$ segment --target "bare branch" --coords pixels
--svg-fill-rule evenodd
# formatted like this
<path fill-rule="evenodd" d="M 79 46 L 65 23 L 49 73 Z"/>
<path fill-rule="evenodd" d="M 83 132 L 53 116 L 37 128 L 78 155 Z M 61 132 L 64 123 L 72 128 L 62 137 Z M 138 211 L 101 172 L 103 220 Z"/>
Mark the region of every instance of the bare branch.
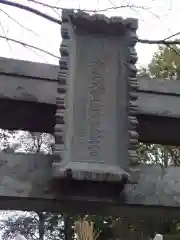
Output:
<path fill-rule="evenodd" d="M 2 12 L 9 18 L 18 25 L 28 31 L 31 32 L 37 36 L 40 36 L 38 34 L 33 31 L 33 30 L 26 27 L 20 23 L 6 12 L 4 10 L 0 9 L 1 13 Z"/>
<path fill-rule="evenodd" d="M 178 51 L 171 46 L 172 45 L 167 45 L 170 49 L 174 51 L 179 57 L 180 55 L 180 53 L 178 52 L 176 52 Z"/>
<path fill-rule="evenodd" d="M 3 4 L 14 7 L 30 12 L 46 19 L 55 23 L 60 24 L 62 23 L 61 20 L 57 19 L 42 12 L 38 10 L 22 4 L 13 2 L 13 1 L 4 0 L 0 0 L 0 4 Z"/>
<path fill-rule="evenodd" d="M 59 16 L 59 19 L 61 19 L 60 13 L 55 9 L 51 9 Z"/>
<path fill-rule="evenodd" d="M 31 12 L 37 15 L 56 23 L 61 24 L 62 22 L 63 21 L 59 20 L 39 11 L 38 10 L 22 4 L 16 3 L 12 1 L 6 0 L 0 0 L 0 4 L 3 4 L 11 6 L 24 10 Z M 176 40 L 172 41 L 162 40 L 154 40 L 138 39 L 139 44 L 140 43 L 147 44 L 162 44 L 167 45 L 180 44 L 180 41 Z M 2 38 L 19 44 L 24 46 L 32 48 L 45 53 L 59 59 L 59 57 L 47 51 L 42 49 L 25 43 L 14 39 L 3 36 L 0 35 L 0 38 Z M 147 7 L 132 5 L 122 5 L 120 6 L 115 6 L 104 9 L 99 10 L 98 11 L 99 12 L 105 12 L 109 10 L 122 8 L 126 8 L 131 7 L 129 8 L 135 7 L 133 8 L 138 8 L 146 10 L 149 8 Z M 39 1 L 33 0 L 28 0 L 28 1 L 36 3 L 46 7 L 57 9 L 63 9 L 63 8 L 55 6 L 52 6 L 48 4 L 45 4 Z M 90 10 L 85 9 L 83 10 L 80 11 L 94 12 L 98 10 L 95 10 Z M 167 39 L 177 35 L 180 33 L 177 33 L 173 35 L 167 38 Z M 73 9 L 75 10 L 79 10 L 81 9 Z"/>
<path fill-rule="evenodd" d="M 180 35 L 180 32 L 178 32 L 174 34 L 169 36 L 170 37 L 168 37 L 163 40 L 167 40 L 178 35 Z"/>
<path fill-rule="evenodd" d="M 25 47 L 27 47 L 32 48 L 45 53 L 55 58 L 59 59 L 61 58 L 57 56 L 52 53 L 38 47 L 31 45 L 28 44 L 21 41 L 17 40 L 7 37 L 0 35 L 0 38 L 13 42 L 21 45 Z"/>
<path fill-rule="evenodd" d="M 160 16 L 159 16 L 148 9 L 145 10 L 148 12 L 153 16 L 159 21 L 160 21 L 163 26 L 164 24 L 165 29 L 166 27 L 168 31 L 172 34 L 172 32 L 170 28 L 168 28 L 166 24 L 161 20 Z"/>
<path fill-rule="evenodd" d="M 180 41 L 178 40 L 171 41 L 161 40 L 154 40 L 142 39 L 138 39 L 139 44 L 140 43 L 147 44 L 156 44 L 171 45 L 175 45 L 178 44 L 176 45 L 180 44 Z"/>
<path fill-rule="evenodd" d="M 7 38 L 6 33 L 1 22 L 0 23 L 0 24 L 2 31 L 5 36 L 5 38 L 6 36 Z M 7 41 L 8 45 L 10 49 L 11 51 L 12 49 L 8 40 Z"/>
<path fill-rule="evenodd" d="M 48 65 L 50 63 L 43 57 L 39 54 L 37 53 L 38 52 L 29 47 L 25 46 L 23 47 L 25 47 L 30 51 L 37 55 L 39 57 L 44 60 L 44 63 L 45 61 Z"/>
<path fill-rule="evenodd" d="M 144 9 L 144 10 L 148 9 L 148 7 L 135 5 L 133 3 L 132 5 L 128 4 L 127 5 L 123 5 L 110 7 L 103 9 L 94 10 L 84 9 L 73 8 L 73 10 L 80 11 L 80 10 L 86 12 L 93 12 L 91 13 L 98 12 L 105 12 L 109 10 L 114 10 L 122 8 L 133 8 Z M 53 9 L 61 10 L 66 9 L 66 8 L 55 6 L 47 4 L 44 3 L 39 1 L 33 0 L 29 0 L 27 1 L 32 2 L 43 6 L 46 7 Z"/>

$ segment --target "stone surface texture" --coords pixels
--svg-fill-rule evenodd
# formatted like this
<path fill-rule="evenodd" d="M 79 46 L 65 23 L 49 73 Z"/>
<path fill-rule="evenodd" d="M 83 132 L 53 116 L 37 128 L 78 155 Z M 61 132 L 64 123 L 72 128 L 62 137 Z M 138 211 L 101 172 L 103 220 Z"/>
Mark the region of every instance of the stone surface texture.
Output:
<path fill-rule="evenodd" d="M 57 77 L 59 69 L 59 66 L 4 58 L 0 58 L 0 99 L 0 109 L 3 113 L 0 119 L 0 127 L 6 129 L 21 129 L 36 132 L 46 132 L 53 133 L 54 131 L 56 104 L 57 88 Z M 180 145 L 180 124 L 179 126 L 180 111 L 178 107 L 180 104 L 180 81 L 166 81 L 162 79 L 158 79 L 138 78 L 139 85 L 137 102 L 138 104 L 138 112 L 137 117 L 139 124 L 137 129 L 139 136 L 139 140 L 148 143 L 154 143 L 176 145 Z M 32 117 L 36 119 L 36 121 L 31 121 Z M 157 134 L 153 135 L 155 131 Z"/>
<path fill-rule="evenodd" d="M 136 69 L 135 64 L 137 60 L 136 52 L 134 48 L 137 41 L 136 31 L 137 29 L 137 19 L 123 19 L 119 17 L 108 18 L 103 15 L 90 15 L 80 11 L 76 13 L 72 11 L 64 10 L 62 14 L 62 25 L 61 29 L 62 41 L 60 49 L 61 53 L 58 93 L 56 100 L 57 107 L 55 133 L 56 142 L 54 152 L 55 160 L 53 164 L 54 173 L 54 177 L 65 178 L 70 174 L 72 178 L 79 180 L 108 181 L 121 182 L 123 178 L 129 178 L 129 164 L 133 164 L 137 163 L 136 147 L 138 140 L 138 135 L 136 131 L 137 119 L 136 120 L 137 109 L 137 90 L 138 86 L 136 78 Z"/>
<path fill-rule="evenodd" d="M 52 164 L 53 156 L 44 156 L 40 154 L 32 155 L 34 154 L 16 154 L 18 155 L 10 154 L 0 153 L 0 208 L 11 209 L 18 209 L 27 210 L 40 209 L 46 211 L 57 210 L 58 212 L 69 209 L 74 209 L 80 211 L 90 211 L 90 208 L 88 204 L 92 204 L 92 199 L 89 199 L 84 202 L 77 201 L 71 197 L 65 198 L 61 192 L 61 181 L 54 185 L 52 177 Z M 163 210 L 168 212 L 168 207 L 180 207 L 180 167 L 168 167 L 164 172 L 160 166 L 140 165 L 139 167 L 140 171 L 136 173 L 139 180 L 138 184 L 128 184 L 125 189 L 125 195 L 126 197 L 123 204 L 113 203 L 115 204 L 106 204 L 103 209 L 103 202 L 97 203 L 91 207 L 96 210 L 96 211 L 115 214 L 119 214 L 125 208 L 127 212 L 127 214 L 138 206 L 149 207 L 149 212 L 153 211 L 155 213 L 160 208 L 166 206 L 167 208 Z M 147 210 L 138 212 L 140 214 L 146 214 L 148 210 Z M 151 211 L 151 207 L 155 207 L 155 209 Z M 7 200 L 4 202 L 4 198 Z M 96 208 L 96 204 L 99 206 Z M 170 212 L 174 210 L 172 208 Z M 129 210 L 126 209 L 127 206 Z"/>

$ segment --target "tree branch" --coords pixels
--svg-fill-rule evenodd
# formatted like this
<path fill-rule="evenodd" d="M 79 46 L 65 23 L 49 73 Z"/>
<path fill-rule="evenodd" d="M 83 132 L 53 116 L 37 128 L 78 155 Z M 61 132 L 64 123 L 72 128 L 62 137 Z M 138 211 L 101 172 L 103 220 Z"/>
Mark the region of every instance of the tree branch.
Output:
<path fill-rule="evenodd" d="M 180 53 L 177 52 L 176 49 L 174 49 L 171 45 L 167 45 L 170 49 L 174 51 L 179 57 L 180 55 Z"/>
<path fill-rule="evenodd" d="M 30 12 L 35 14 L 46 19 L 55 23 L 60 24 L 62 23 L 61 20 L 57 19 L 42 12 L 38 10 L 22 4 L 16 3 L 12 1 L 4 0 L 0 0 L 0 4 L 3 4 L 14 7 Z"/>
<path fill-rule="evenodd" d="M 169 36 L 170 37 L 167 37 L 163 40 L 167 40 L 180 34 L 180 32 L 178 32 L 174 34 Z"/>
<path fill-rule="evenodd" d="M 17 40 L 7 37 L 0 35 L 0 38 L 13 42 L 21 45 L 25 47 L 27 47 L 32 48 L 45 53 L 49 55 L 58 59 L 59 59 L 61 58 L 57 56 L 50 52 L 35 46 L 31 45 L 28 44 L 21 41 Z"/>
<path fill-rule="evenodd" d="M 173 45 L 180 44 L 180 41 L 178 40 L 171 41 L 163 40 L 154 40 L 142 39 L 138 39 L 139 44 L 140 43 L 147 44 L 158 44 L 169 45 Z"/>
<path fill-rule="evenodd" d="M 2 31 L 5 36 L 5 38 L 6 36 L 7 38 L 6 33 L 1 22 L 0 23 L 0 24 Z M 12 50 L 10 44 L 8 40 L 7 41 L 7 42 L 9 46 L 10 50 Z"/>
<path fill-rule="evenodd" d="M 12 1 L 6 0 L 0 0 L 0 4 L 3 4 L 11 6 L 24 10 L 28 11 L 46 19 L 55 23 L 61 24 L 63 22 L 62 21 L 52 17 L 38 10 L 22 4 L 16 3 Z M 176 40 L 172 41 L 168 41 L 166 40 L 179 34 L 180 34 L 179 32 L 163 40 L 156 40 L 138 39 L 139 44 L 140 43 L 147 44 L 156 44 L 171 45 L 180 44 L 180 41 Z M 24 46 L 32 48 L 45 53 L 49 55 L 59 59 L 59 57 L 47 51 L 42 49 L 25 43 L 17 40 L 0 35 L 0 38 L 6 39 L 6 40 L 14 42 Z M 147 7 L 132 5 L 123 5 L 119 6 L 115 6 L 104 9 L 98 10 L 89 10 L 85 9 L 80 11 L 95 12 L 103 12 L 114 9 L 132 7 L 139 8 L 147 10 L 148 9 Z M 46 7 L 57 9 L 63 9 L 63 8 L 55 6 L 52 6 L 48 4 L 45 4 L 41 2 L 34 0 L 28 0 L 28 1 L 36 3 Z M 73 9 L 76 10 L 81 10 L 79 9 Z"/>
<path fill-rule="evenodd" d="M 36 53 L 38 52 L 29 47 L 25 46 L 24 47 L 26 48 L 30 51 L 37 55 L 39 57 L 44 60 L 45 63 L 49 64 L 49 62 L 43 57 L 38 53 Z"/>
<path fill-rule="evenodd" d="M 11 16 L 6 12 L 4 10 L 0 9 L 1 13 L 2 12 L 9 18 L 18 25 L 28 31 L 36 35 L 36 36 L 40 36 L 32 30 L 24 26 Z"/>
<path fill-rule="evenodd" d="M 122 8 L 135 8 L 144 9 L 144 10 L 148 9 L 148 7 L 140 6 L 132 4 L 133 5 L 128 4 L 127 5 L 115 6 L 103 9 L 96 10 L 80 9 L 73 8 L 73 10 L 80 11 L 80 10 L 86 12 L 93 12 L 91 13 L 98 12 L 105 12 L 109 10 L 114 10 Z M 35 0 L 29 0 L 27 1 L 31 2 L 41 5 L 45 7 L 51 8 L 52 9 L 61 10 L 65 9 L 65 8 L 52 5 L 46 4 L 42 2 Z"/>

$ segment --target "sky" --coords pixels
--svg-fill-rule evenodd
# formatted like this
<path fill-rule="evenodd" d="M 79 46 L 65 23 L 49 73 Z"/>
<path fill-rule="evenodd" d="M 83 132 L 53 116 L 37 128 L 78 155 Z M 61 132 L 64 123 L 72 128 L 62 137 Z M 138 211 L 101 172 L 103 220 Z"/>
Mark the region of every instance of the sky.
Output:
<path fill-rule="evenodd" d="M 133 5 L 147 7 L 149 9 L 142 9 L 134 7 L 132 8 L 123 8 L 109 11 L 105 13 L 109 16 L 135 17 L 139 19 L 139 28 L 137 33 L 139 38 L 144 39 L 163 39 L 179 31 L 180 31 L 179 21 L 180 11 L 180 0 L 101 0 L 40 0 L 41 2 L 66 8 L 95 9 L 103 9 L 108 7 L 126 5 Z M 42 48 L 59 56 L 59 50 L 61 38 L 60 33 L 60 26 L 47 20 L 28 12 L 12 7 L 0 4 L 0 35 L 6 36 Z M 3 57 L 39 62 L 43 62 L 53 64 L 58 64 L 58 59 L 52 57 L 32 49 L 26 48 L 22 46 L 0 38 L 0 56 Z M 150 62 L 154 53 L 157 49 L 157 45 L 137 44 L 136 48 L 138 55 L 138 65 L 145 66 Z M 39 5 L 27 0 L 13 0 L 16 2 L 28 5 L 44 12 L 54 17 L 60 18 L 61 11 L 53 11 L 53 10 Z M 20 26 L 19 24 L 23 25 L 24 27 Z"/>

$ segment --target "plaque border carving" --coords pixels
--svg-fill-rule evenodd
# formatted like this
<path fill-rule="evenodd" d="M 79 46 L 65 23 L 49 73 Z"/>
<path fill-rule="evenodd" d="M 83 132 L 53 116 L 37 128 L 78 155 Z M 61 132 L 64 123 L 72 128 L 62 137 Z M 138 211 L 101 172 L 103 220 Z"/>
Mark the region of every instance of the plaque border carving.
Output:
<path fill-rule="evenodd" d="M 72 10 L 62 10 L 62 21 L 61 32 L 62 40 L 60 48 L 61 56 L 60 65 L 60 69 L 58 77 L 58 81 L 56 103 L 57 108 L 56 113 L 56 123 L 54 128 L 55 144 L 53 151 L 54 160 L 53 161 L 54 176 L 60 178 L 65 178 L 70 177 L 77 180 L 87 180 L 113 182 L 119 182 L 124 179 L 131 179 L 131 171 L 126 170 L 126 171 L 120 168 L 105 166 L 104 169 L 100 170 L 99 166 L 89 166 L 85 163 L 72 162 L 68 163 L 63 161 L 63 151 L 65 143 L 64 135 L 65 131 L 65 116 L 66 110 L 65 97 L 68 85 L 69 58 L 71 53 L 69 52 L 71 43 L 71 39 L 70 26 L 77 34 L 107 34 L 110 36 L 114 35 L 119 36 L 123 34 L 125 37 L 128 51 L 124 62 L 126 69 L 126 81 L 128 86 L 127 89 L 128 98 L 127 105 L 127 118 L 128 130 L 127 161 L 129 167 L 138 163 L 138 160 L 136 152 L 138 141 L 138 134 L 136 130 L 138 122 L 136 116 L 138 111 L 137 98 L 138 83 L 136 77 L 137 70 L 135 64 L 137 60 L 137 55 L 135 50 L 135 46 L 138 39 L 136 33 L 137 27 L 138 29 L 137 19 L 130 18 L 124 19 L 120 17 L 113 17 L 109 18 L 104 15 L 98 14 L 91 15 L 81 11 L 75 12 Z M 79 169 L 78 164 L 82 166 Z M 93 29 L 92 25 L 95 26 Z"/>

